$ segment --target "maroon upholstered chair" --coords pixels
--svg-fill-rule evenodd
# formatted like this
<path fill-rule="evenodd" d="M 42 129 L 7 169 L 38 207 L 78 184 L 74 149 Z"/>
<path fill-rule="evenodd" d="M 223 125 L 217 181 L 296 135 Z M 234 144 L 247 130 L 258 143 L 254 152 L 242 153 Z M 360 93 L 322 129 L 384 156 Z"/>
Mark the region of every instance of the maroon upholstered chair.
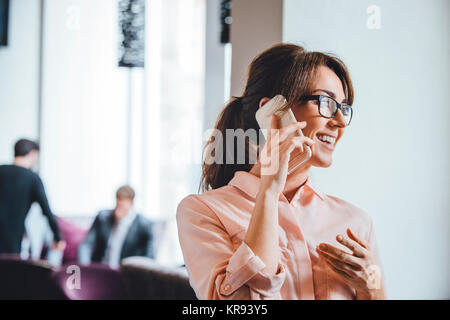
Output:
<path fill-rule="evenodd" d="M 197 300 L 195 292 L 190 286 L 188 273 L 185 267 L 170 267 L 162 265 L 152 259 L 145 257 L 129 257 L 121 261 L 120 272 L 122 276 L 127 292 L 131 299 L 140 300 Z"/>
<path fill-rule="evenodd" d="M 63 254 L 62 260 L 61 264 L 69 264 L 78 262 L 78 249 L 80 245 L 83 241 L 88 231 L 89 230 L 80 227 L 65 219 L 56 216 L 62 239 L 66 242 L 66 247 Z M 44 246 L 41 253 L 41 259 L 46 259 L 49 249 L 47 246 Z"/>
<path fill-rule="evenodd" d="M 59 287 L 64 293 L 67 298 L 71 300 L 116 300 L 127 299 L 119 271 L 102 264 L 94 264 L 90 265 L 72 265 L 80 269 L 76 271 L 69 269 L 70 265 L 64 265 L 59 268 L 53 273 L 52 278 Z M 75 286 L 76 282 L 73 277 L 79 271 L 80 283 L 79 289 Z"/>
<path fill-rule="evenodd" d="M 66 242 L 66 247 L 64 251 L 63 259 L 62 263 L 65 264 L 78 261 L 78 248 L 84 239 L 88 231 L 87 229 L 84 229 L 77 226 L 60 217 L 57 217 L 57 221 L 63 238 Z"/>
<path fill-rule="evenodd" d="M 5 299 L 30 299 L 34 300 L 61 299 L 65 299 L 65 295 L 53 281 L 51 277 L 53 270 L 51 265 L 44 261 L 21 260 L 20 255 L 0 254 L 0 300 Z"/>

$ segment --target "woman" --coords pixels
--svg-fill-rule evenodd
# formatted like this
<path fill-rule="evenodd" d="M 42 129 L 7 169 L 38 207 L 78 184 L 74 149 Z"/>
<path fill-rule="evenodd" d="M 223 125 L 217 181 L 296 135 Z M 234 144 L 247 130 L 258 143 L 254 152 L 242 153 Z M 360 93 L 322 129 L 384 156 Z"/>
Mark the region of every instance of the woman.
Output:
<path fill-rule="evenodd" d="M 257 56 L 250 65 L 247 83 L 242 97 L 233 99 L 224 109 L 218 118 L 215 129 L 222 134 L 222 141 L 212 137 L 206 147 L 222 142 L 225 149 L 221 161 L 205 161 L 203 165 L 202 187 L 205 192 L 200 195 L 189 195 L 178 205 L 177 218 L 180 242 L 192 286 L 200 299 L 384 299 L 384 293 L 380 266 L 372 220 L 362 210 L 341 199 L 323 193 L 310 182 L 309 173 L 310 167 L 330 167 L 333 151 L 352 118 L 353 86 L 348 72 L 342 60 L 319 52 L 308 52 L 296 45 L 283 44 L 274 46 Z M 298 122 L 283 128 L 279 128 L 279 119 L 272 115 L 272 129 L 262 149 L 250 139 L 245 139 L 246 161 L 243 165 L 236 162 L 235 147 L 227 141 L 226 129 L 260 129 L 254 117 L 257 110 L 278 93 L 287 98 L 286 108 L 291 108 Z M 312 157 L 288 176 L 287 169 L 291 152 L 296 148 L 302 150 L 305 145 L 311 146 Z M 267 154 L 264 164 L 278 163 L 277 169 L 267 175 L 261 168 L 262 154 Z M 288 138 L 296 129 L 301 129 L 305 135 Z M 254 149 L 259 157 L 256 163 L 249 161 Z M 271 152 L 275 145 L 278 152 Z"/>

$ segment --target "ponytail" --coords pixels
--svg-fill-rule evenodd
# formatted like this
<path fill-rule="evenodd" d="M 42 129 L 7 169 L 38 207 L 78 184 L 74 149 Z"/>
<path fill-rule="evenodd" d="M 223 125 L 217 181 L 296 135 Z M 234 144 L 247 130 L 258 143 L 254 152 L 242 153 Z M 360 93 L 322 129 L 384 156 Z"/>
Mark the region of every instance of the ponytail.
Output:
<path fill-rule="evenodd" d="M 253 165 L 248 162 L 248 153 L 249 143 L 248 139 L 245 140 L 246 160 L 244 164 L 237 164 L 237 158 L 236 145 L 233 144 L 235 150 L 228 150 L 226 130 L 229 129 L 245 129 L 245 125 L 244 106 L 242 102 L 242 98 L 237 97 L 233 97 L 221 112 L 215 125 L 215 129 L 219 131 L 223 141 L 218 142 L 223 146 L 223 150 L 222 154 L 216 156 L 220 157 L 222 161 L 218 164 L 215 160 L 213 163 L 207 163 L 204 159 L 202 171 L 202 177 L 199 189 L 203 192 L 211 189 L 215 189 L 226 185 L 233 178 L 235 171 L 249 171 Z M 207 151 L 212 144 L 217 137 L 216 138 L 213 134 L 206 144 L 204 150 Z M 235 155 L 230 164 L 229 154 Z"/>

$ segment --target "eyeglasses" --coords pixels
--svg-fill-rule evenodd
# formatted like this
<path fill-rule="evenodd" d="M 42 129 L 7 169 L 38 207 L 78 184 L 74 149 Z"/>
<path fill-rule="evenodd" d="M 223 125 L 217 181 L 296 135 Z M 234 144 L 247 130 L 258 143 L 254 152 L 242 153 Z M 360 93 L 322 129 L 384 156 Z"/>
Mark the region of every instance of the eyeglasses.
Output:
<path fill-rule="evenodd" d="M 318 101 L 318 108 L 319 114 L 323 117 L 331 119 L 336 115 L 339 108 L 341 111 L 347 126 L 350 124 L 353 114 L 353 110 L 351 106 L 346 104 L 340 104 L 334 99 L 328 96 L 322 95 L 309 95 L 304 97 L 300 100 L 305 101 L 311 101 L 313 100 Z"/>

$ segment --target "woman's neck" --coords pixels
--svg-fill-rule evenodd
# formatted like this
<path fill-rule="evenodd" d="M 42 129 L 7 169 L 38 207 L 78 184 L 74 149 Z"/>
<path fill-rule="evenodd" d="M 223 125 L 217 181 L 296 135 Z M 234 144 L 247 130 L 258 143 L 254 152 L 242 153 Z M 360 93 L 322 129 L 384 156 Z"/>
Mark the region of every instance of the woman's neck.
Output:
<path fill-rule="evenodd" d="M 289 175 L 287 176 L 286 183 L 284 188 L 283 193 L 290 202 L 292 198 L 296 192 L 301 186 L 305 184 L 308 178 L 310 166 L 302 166 Z"/>
<path fill-rule="evenodd" d="M 312 166 L 308 164 L 304 164 L 299 168 L 289 175 L 287 177 L 284 189 L 283 188 L 283 193 L 288 200 L 290 201 L 294 195 L 297 190 L 305 183 L 308 178 L 309 174 L 309 170 Z M 260 166 L 259 162 L 255 164 L 249 172 L 256 176 L 260 177 Z"/>

